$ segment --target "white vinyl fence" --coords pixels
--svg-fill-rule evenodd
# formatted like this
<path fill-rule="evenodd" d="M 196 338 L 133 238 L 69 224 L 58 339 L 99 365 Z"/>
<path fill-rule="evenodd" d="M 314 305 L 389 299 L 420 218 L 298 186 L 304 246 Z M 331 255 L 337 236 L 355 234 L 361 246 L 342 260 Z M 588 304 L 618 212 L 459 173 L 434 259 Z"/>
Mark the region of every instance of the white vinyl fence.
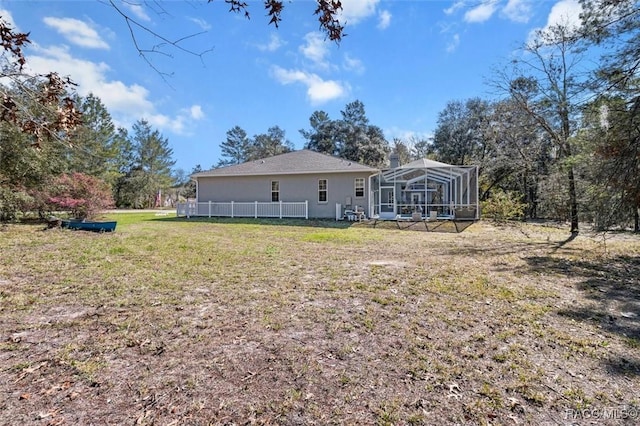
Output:
<path fill-rule="evenodd" d="M 298 202 L 236 202 L 233 201 L 229 202 L 190 202 L 177 204 L 177 217 L 209 217 L 254 218 L 303 218 L 308 219 L 308 201 Z"/>

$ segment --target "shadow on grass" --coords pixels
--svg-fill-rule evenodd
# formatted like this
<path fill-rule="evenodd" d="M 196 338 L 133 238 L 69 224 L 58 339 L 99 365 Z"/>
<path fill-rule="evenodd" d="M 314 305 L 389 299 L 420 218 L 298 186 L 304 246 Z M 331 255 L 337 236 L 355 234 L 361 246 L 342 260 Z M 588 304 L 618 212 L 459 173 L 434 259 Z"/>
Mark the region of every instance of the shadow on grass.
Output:
<path fill-rule="evenodd" d="M 636 360 L 627 359 L 626 357 L 620 357 L 615 359 L 609 359 L 605 361 L 605 368 L 609 374 L 615 375 L 630 376 L 635 376 L 640 375 L 640 363 Z"/>
<path fill-rule="evenodd" d="M 456 233 L 462 232 L 474 223 L 473 221 L 440 221 L 429 223 L 426 227 L 423 222 L 411 222 L 403 223 L 399 227 L 395 221 L 382 221 L 366 220 L 361 222 L 355 221 L 338 221 L 331 219 L 287 219 L 265 218 L 246 218 L 194 217 L 190 218 L 182 217 L 153 217 L 146 220 L 163 222 L 186 223 L 242 224 L 255 225 L 313 227 L 343 229 L 352 228 L 371 228 L 400 231 L 405 230 L 427 232 Z"/>
<path fill-rule="evenodd" d="M 576 254 L 580 254 L 583 248 L 569 246 L 569 243 L 575 240 L 578 235 L 577 233 L 572 233 L 566 238 L 560 241 L 555 241 L 548 237 L 546 241 L 539 239 L 532 239 L 527 229 L 518 225 L 514 225 L 500 226 L 500 224 L 492 222 L 499 227 L 496 232 L 501 233 L 503 228 L 507 232 L 520 232 L 527 240 L 515 241 L 499 241 L 499 238 L 489 244 L 476 246 L 464 247 L 457 247 L 449 252 L 449 254 L 489 257 L 493 256 L 498 257 L 513 254 L 519 254 L 536 251 L 541 251 L 545 253 L 554 254 L 561 250 L 565 255 Z M 454 224 L 460 233 L 471 224 L 467 222 L 458 222 Z M 505 265 L 505 269 L 498 269 L 504 271 L 509 271 L 513 269 L 510 265 Z"/>
<path fill-rule="evenodd" d="M 595 323 L 604 329 L 623 336 L 632 344 L 640 342 L 640 258 L 629 256 L 603 257 L 595 260 L 586 260 L 572 261 L 562 258 L 557 258 L 549 256 L 533 256 L 526 259 L 530 267 L 534 271 L 564 275 L 568 277 L 580 277 L 578 288 L 585 293 L 586 299 L 594 302 L 586 306 L 578 306 L 557 310 L 558 314 L 578 321 Z M 640 367 L 635 370 L 640 373 Z"/>
<path fill-rule="evenodd" d="M 201 223 L 224 224 L 236 224 L 259 225 L 283 226 L 315 227 L 345 229 L 350 227 L 358 222 L 339 221 L 328 219 L 287 219 L 265 218 L 244 218 L 194 217 L 190 218 L 182 217 L 155 217 L 148 219 L 152 221 L 182 223 Z"/>
<path fill-rule="evenodd" d="M 576 232 L 572 232 L 568 238 L 558 243 L 557 242 L 557 247 L 552 251 L 555 252 L 561 249 L 569 243 L 573 241 L 578 235 L 578 233 Z"/>

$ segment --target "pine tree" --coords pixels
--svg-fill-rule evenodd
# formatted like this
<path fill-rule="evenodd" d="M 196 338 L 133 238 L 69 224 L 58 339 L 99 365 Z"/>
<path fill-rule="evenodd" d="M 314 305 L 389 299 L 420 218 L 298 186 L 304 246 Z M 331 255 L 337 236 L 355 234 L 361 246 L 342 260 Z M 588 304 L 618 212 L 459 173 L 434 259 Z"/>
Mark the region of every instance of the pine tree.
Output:
<path fill-rule="evenodd" d="M 240 126 L 235 126 L 226 133 L 227 136 L 225 141 L 220 144 L 221 153 L 224 158 L 219 161 L 218 167 L 243 163 L 248 159 L 250 154 L 251 142 L 246 133 Z"/>

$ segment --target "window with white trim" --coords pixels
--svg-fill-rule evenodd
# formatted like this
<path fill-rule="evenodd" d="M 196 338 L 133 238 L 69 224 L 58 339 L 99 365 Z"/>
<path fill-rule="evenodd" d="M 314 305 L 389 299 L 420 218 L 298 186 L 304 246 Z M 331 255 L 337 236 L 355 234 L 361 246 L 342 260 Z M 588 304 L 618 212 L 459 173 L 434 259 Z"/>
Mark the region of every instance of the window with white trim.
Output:
<path fill-rule="evenodd" d="M 327 179 L 320 179 L 318 182 L 318 202 L 327 202 L 328 200 L 328 184 Z"/>
<path fill-rule="evenodd" d="M 354 182 L 355 190 L 355 197 L 364 197 L 365 187 L 365 179 L 363 178 L 355 178 L 355 184 Z"/>
<path fill-rule="evenodd" d="M 278 202 L 280 201 L 279 192 L 279 181 L 272 181 L 271 184 L 271 201 L 274 202 Z"/>

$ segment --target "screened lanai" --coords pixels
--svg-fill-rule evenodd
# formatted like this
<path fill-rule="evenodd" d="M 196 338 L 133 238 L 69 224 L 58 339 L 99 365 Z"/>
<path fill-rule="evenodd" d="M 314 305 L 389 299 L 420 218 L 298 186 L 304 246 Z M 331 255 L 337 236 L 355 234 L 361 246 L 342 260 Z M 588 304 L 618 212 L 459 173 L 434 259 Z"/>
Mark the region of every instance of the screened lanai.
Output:
<path fill-rule="evenodd" d="M 479 210 L 478 205 L 478 171 L 477 166 L 457 166 L 426 159 L 420 159 L 404 165 L 384 170 L 370 178 L 370 186 L 372 193 L 370 211 L 375 217 L 392 219 L 396 218 L 411 217 L 418 212 L 422 218 L 454 219 L 463 215 L 477 219 Z"/>

